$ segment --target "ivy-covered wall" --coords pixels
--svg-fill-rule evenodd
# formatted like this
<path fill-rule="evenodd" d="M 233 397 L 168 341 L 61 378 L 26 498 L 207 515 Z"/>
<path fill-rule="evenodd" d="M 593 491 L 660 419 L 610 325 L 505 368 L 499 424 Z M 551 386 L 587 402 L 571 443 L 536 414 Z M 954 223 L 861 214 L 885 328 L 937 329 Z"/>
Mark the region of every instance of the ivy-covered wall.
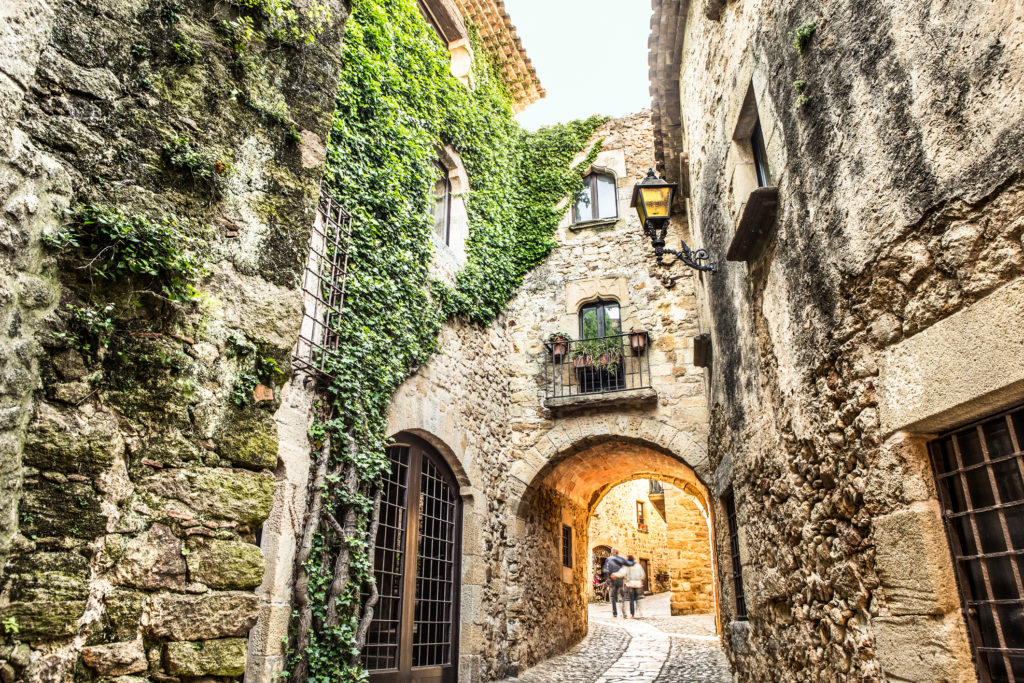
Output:
<path fill-rule="evenodd" d="M 436 351 L 443 321 L 455 320 L 481 331 L 498 315 L 525 277 L 554 247 L 553 234 L 563 212 L 554 206 L 581 186 L 580 171 L 571 164 L 603 119 L 597 117 L 531 133 L 516 125 L 507 88 L 485 47 L 476 44 L 472 83 L 468 88 L 449 73 L 450 54 L 411 0 L 361 0 L 354 3 L 346 31 L 336 112 L 328 145 L 327 186 L 354 218 L 346 283 L 345 313 L 337 326 L 339 352 L 329 360 L 333 377 L 315 434 L 324 443 L 315 464 L 308 502 L 310 512 L 299 546 L 289 674 L 295 679 L 348 680 L 361 676 L 355 651 L 371 614 L 359 601 L 359 590 L 369 588 L 364 538 L 372 525 L 375 485 L 386 465 L 387 409 L 398 386 Z M 433 257 L 431 196 L 439 147 L 452 147 L 466 167 L 469 189 L 463 196 L 469 216 L 466 265 L 452 286 L 430 270 Z"/>
<path fill-rule="evenodd" d="M 5 5 L 0 27 L 0 305 L 4 334 L 0 344 L 0 473 L 0 678 L 7 680 L 93 680 L 128 675 L 151 680 L 241 676 L 264 566 L 256 537 L 270 506 L 278 444 L 274 420 L 299 322 L 298 276 L 304 264 L 340 66 L 339 53 L 347 3 L 336 0 L 296 7 L 283 0 L 153 0 L 89 3 L 16 0 Z"/>

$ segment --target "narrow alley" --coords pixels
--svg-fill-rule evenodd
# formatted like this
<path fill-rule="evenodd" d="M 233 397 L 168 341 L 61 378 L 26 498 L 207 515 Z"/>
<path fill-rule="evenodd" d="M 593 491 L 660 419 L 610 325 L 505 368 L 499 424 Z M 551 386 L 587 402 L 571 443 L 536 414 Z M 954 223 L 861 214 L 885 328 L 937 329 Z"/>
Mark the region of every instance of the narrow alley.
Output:
<path fill-rule="evenodd" d="M 728 663 L 714 628 L 714 616 L 710 614 L 671 617 L 669 607 L 670 592 L 646 597 L 642 606 L 643 617 L 635 619 L 612 618 L 608 603 L 592 603 L 589 608 L 589 634 L 576 646 L 569 651 L 528 670 L 520 678 L 506 679 L 506 683 L 623 683 L 627 682 L 682 683 L 725 683 L 731 680 Z"/>

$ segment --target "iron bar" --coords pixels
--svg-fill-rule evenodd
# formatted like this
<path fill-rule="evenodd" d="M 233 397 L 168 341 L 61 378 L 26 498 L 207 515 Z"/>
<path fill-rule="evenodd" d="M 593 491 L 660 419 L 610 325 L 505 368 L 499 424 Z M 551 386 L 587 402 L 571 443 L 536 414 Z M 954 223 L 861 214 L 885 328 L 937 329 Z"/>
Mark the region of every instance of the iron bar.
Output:
<path fill-rule="evenodd" d="M 576 340 L 558 340 L 545 342 L 545 385 L 547 398 L 627 391 L 651 386 L 651 375 L 648 352 L 650 342 L 649 335 L 645 330 L 627 333 Z"/>

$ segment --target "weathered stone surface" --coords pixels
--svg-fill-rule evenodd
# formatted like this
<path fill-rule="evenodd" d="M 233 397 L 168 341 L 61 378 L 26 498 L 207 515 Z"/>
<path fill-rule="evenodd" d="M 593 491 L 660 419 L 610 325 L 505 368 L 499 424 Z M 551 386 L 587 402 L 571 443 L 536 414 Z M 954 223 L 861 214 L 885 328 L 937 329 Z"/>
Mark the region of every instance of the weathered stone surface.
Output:
<path fill-rule="evenodd" d="M 263 579 L 264 561 L 263 553 L 258 546 L 244 542 L 197 539 L 189 544 L 190 551 L 187 557 L 187 563 L 190 580 L 199 582 L 215 589 L 231 589 L 254 588 L 260 585 Z"/>
<path fill-rule="evenodd" d="M 71 635 L 76 632 L 77 623 L 85 611 L 86 605 L 85 600 L 71 601 L 15 602 L 0 608 L 0 622 L 13 617 L 18 625 L 20 639 L 29 641 L 55 639 Z"/>
<path fill-rule="evenodd" d="M 245 672 L 246 641 L 243 637 L 234 639 L 210 640 L 194 642 L 176 642 L 165 644 L 164 655 L 164 662 L 168 672 L 175 675 L 192 676 L 240 676 Z"/>
<path fill-rule="evenodd" d="M 82 651 L 82 657 L 85 664 L 101 675 L 118 676 L 136 673 L 146 670 L 148 666 L 145 649 L 141 639 L 132 641 L 85 647 Z"/>
<path fill-rule="evenodd" d="M 146 604 L 147 615 L 144 627 L 148 636 L 156 638 L 168 638 L 176 640 L 199 640 L 246 635 L 257 619 L 258 600 L 254 594 L 246 592 L 225 592 L 196 595 L 160 594 L 151 596 Z"/>
<path fill-rule="evenodd" d="M 11 577 L 10 590 L 10 598 L 14 601 L 32 602 L 85 600 L 88 595 L 89 568 L 87 559 L 77 552 L 39 552 L 31 558 L 19 557 L 10 563 L 7 569 L 7 576 Z"/>
<path fill-rule="evenodd" d="M 109 468 L 114 459 L 122 456 L 124 449 L 124 441 L 113 417 L 102 411 L 94 411 L 88 414 L 77 411 L 60 410 L 46 403 L 40 403 L 28 428 L 23 456 L 25 464 L 44 470 L 54 470 L 68 474 L 75 473 L 93 477 Z"/>
<path fill-rule="evenodd" d="M 145 479 L 141 484 L 144 489 L 161 497 L 179 500 L 200 514 L 210 517 L 237 521 L 256 526 L 268 516 L 275 486 L 273 476 L 244 470 L 203 468 L 199 469 L 178 469 L 161 471 Z"/>
<path fill-rule="evenodd" d="M 249 410 L 246 414 L 230 422 L 216 440 L 217 449 L 224 459 L 240 465 L 262 468 L 272 468 L 276 465 L 278 456 L 278 441 L 274 421 L 272 416 L 260 410 Z"/>
<path fill-rule="evenodd" d="M 183 590 L 185 586 L 186 574 L 186 563 L 182 551 L 183 545 L 181 540 L 174 535 L 170 528 L 162 524 L 157 523 L 152 525 L 146 533 L 130 540 L 125 545 L 123 553 L 117 561 L 113 580 L 118 584 L 137 588 Z"/>
<path fill-rule="evenodd" d="M 74 480 L 58 482 L 42 479 L 26 480 L 19 511 L 22 522 L 21 530 L 23 534 L 42 537 L 55 536 L 71 536 L 84 539 L 94 538 L 103 533 L 108 519 L 102 513 L 96 489 L 89 483 Z"/>
<path fill-rule="evenodd" d="M 118 589 L 114 589 L 105 594 L 103 601 L 105 617 L 115 638 L 128 639 L 136 636 L 139 630 L 139 625 L 143 612 L 143 606 L 147 597 L 147 593 Z"/>

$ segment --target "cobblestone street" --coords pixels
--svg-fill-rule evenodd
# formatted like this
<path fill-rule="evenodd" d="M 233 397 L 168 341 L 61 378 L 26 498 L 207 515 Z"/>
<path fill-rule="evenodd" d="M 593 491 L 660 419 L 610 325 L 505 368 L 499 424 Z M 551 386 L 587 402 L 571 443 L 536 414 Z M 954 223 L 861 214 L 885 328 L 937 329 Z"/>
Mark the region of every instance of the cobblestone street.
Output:
<path fill-rule="evenodd" d="M 589 633 L 583 641 L 566 653 L 541 663 L 508 682 L 533 683 L 728 683 L 731 679 L 729 666 L 714 628 L 714 615 L 701 615 L 674 617 L 669 612 L 669 592 L 644 598 L 642 608 L 643 616 L 636 619 L 613 618 L 608 603 L 591 604 L 589 614 Z"/>

